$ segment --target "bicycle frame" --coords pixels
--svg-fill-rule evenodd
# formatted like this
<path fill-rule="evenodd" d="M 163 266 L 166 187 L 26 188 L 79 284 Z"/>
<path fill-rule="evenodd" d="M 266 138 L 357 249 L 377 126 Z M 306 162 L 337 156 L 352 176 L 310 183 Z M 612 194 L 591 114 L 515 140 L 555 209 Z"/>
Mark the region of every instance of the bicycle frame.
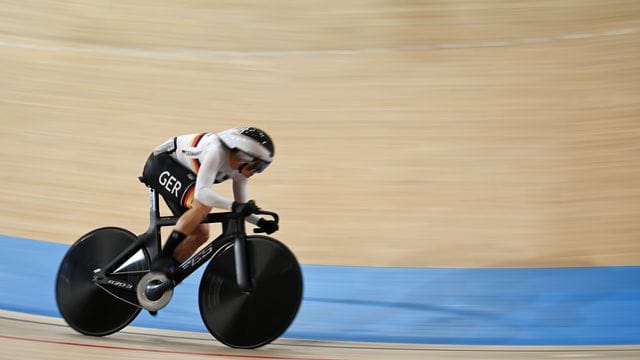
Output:
<path fill-rule="evenodd" d="M 212 241 L 206 246 L 181 264 L 176 271 L 174 280 L 176 285 L 186 278 L 215 255 L 214 247 L 234 241 L 234 253 L 237 284 L 242 291 L 250 291 L 251 287 L 248 274 L 245 245 L 246 234 L 245 229 L 245 219 L 238 214 L 231 212 L 209 214 L 201 223 L 222 223 L 222 234 Z M 175 225 L 180 216 L 161 216 L 159 206 L 159 194 L 153 189 L 149 187 L 150 203 L 150 225 L 146 232 L 138 236 L 136 241 L 122 252 L 102 269 L 96 269 L 94 276 L 94 281 L 106 285 L 114 285 L 123 289 L 135 291 L 136 284 L 130 284 L 117 280 L 109 279 L 111 275 L 130 258 L 142 249 L 146 249 L 151 259 L 155 259 L 161 251 L 161 228 Z M 272 216 L 277 220 L 277 214 L 265 210 L 258 213 Z"/>

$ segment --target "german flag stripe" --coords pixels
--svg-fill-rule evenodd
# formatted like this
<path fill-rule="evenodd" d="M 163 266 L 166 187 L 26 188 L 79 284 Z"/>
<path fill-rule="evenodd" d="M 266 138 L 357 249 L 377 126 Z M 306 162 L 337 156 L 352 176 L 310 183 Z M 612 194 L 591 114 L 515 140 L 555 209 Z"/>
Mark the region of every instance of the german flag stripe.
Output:
<path fill-rule="evenodd" d="M 201 140 L 207 133 L 205 131 L 204 133 L 200 133 L 194 136 L 193 141 L 192 139 L 191 147 L 197 147 L 197 146 Z M 201 165 L 200 161 L 196 158 L 193 158 L 192 161 L 193 166 L 196 173 L 198 173 Z"/>
<path fill-rule="evenodd" d="M 186 208 L 191 208 L 194 196 L 195 189 L 195 185 L 194 185 L 192 186 L 191 186 L 183 198 L 182 205 Z"/>

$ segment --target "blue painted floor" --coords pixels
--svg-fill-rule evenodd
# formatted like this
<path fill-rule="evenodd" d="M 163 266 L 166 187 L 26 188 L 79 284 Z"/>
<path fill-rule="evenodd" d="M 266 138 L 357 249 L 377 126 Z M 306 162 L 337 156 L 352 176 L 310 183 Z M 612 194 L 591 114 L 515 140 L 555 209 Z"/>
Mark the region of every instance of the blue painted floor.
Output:
<path fill-rule="evenodd" d="M 289 338 L 434 344 L 499 345 L 605 345 L 640 344 L 640 266 L 608 267 L 514 269 L 510 268 L 486 269 L 404 268 L 354 267 L 303 265 L 305 292 L 302 306 L 296 320 L 284 336 Z M 50 316 L 59 316 L 54 297 L 55 278 L 60 261 L 68 249 L 67 245 L 4 236 L 0 236 L 0 309 Z M 197 293 L 201 270 L 182 283 L 176 290 L 172 302 L 154 318 L 144 312 L 133 322 L 135 326 L 206 332 L 198 312 Z"/>

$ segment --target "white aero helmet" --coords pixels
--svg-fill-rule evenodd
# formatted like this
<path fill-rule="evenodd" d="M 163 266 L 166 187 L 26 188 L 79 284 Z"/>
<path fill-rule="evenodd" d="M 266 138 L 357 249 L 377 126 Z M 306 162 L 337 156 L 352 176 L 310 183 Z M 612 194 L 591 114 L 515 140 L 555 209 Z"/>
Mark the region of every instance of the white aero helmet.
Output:
<path fill-rule="evenodd" d="M 246 161 L 256 162 L 255 166 L 256 172 L 261 172 L 273 161 L 274 153 L 274 143 L 266 132 L 254 127 L 238 127 L 222 131 L 217 134 L 223 145 L 232 150 L 239 152 L 239 155 Z"/>

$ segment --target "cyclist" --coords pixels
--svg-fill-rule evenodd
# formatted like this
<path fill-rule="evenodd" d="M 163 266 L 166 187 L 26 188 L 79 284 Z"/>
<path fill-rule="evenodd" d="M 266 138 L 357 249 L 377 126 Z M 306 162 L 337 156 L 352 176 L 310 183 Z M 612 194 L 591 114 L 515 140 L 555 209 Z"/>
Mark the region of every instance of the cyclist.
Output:
<path fill-rule="evenodd" d="M 162 271 L 171 277 L 179 264 L 191 256 L 209 237 L 209 225 L 200 223 L 214 207 L 227 210 L 235 209 L 240 206 L 245 206 L 248 200 L 247 185 L 250 177 L 265 170 L 274 158 L 274 144 L 266 132 L 254 127 L 237 127 L 217 133 L 201 133 L 177 136 L 169 139 L 157 147 L 149 157 L 145 165 L 141 179 L 145 183 L 159 192 L 174 215 L 180 216 L 152 269 Z M 256 215 L 250 215 L 245 219 L 270 234 L 278 230 L 278 225 L 275 221 L 264 219 Z M 234 201 L 221 196 L 213 189 L 213 185 L 232 179 Z"/>

